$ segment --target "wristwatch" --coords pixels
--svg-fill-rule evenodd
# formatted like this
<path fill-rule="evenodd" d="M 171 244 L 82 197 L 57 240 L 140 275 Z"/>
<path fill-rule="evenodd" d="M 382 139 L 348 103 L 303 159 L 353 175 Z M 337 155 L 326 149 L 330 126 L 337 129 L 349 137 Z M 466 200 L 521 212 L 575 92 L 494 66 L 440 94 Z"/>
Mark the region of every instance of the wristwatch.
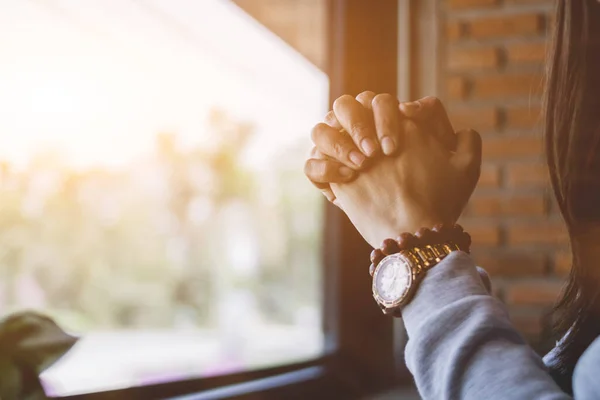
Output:
<path fill-rule="evenodd" d="M 461 250 L 459 246 L 450 241 L 442 244 L 434 244 L 412 247 L 384 257 L 377 265 L 373 273 L 372 288 L 373 296 L 381 309 L 384 313 L 399 316 L 400 309 L 410 301 L 415 293 L 420 282 L 428 270 L 437 264 L 452 252 Z"/>

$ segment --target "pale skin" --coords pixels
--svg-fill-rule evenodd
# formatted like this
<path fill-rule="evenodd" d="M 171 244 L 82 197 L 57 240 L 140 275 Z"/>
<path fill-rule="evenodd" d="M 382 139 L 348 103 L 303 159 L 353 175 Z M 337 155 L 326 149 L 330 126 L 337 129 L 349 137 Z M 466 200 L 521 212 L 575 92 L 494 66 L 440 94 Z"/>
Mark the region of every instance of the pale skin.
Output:
<path fill-rule="evenodd" d="M 312 135 L 315 146 L 305 166 L 305 172 L 311 181 L 317 185 L 326 197 L 344 211 L 361 234 L 371 246 L 378 247 L 384 239 L 397 237 L 402 232 L 413 233 L 420 228 L 430 228 L 439 223 L 455 223 L 464 208 L 478 181 L 481 162 L 481 138 L 473 129 L 454 133 L 441 103 L 436 98 L 426 98 L 417 102 L 400 104 L 391 95 L 376 95 L 371 92 L 364 92 L 355 99 L 345 95 L 336 100 L 333 111 L 327 114 L 324 123 L 316 125 Z M 359 150 L 365 157 L 360 165 L 351 161 Z M 364 147 L 369 140 L 376 144 Z"/>

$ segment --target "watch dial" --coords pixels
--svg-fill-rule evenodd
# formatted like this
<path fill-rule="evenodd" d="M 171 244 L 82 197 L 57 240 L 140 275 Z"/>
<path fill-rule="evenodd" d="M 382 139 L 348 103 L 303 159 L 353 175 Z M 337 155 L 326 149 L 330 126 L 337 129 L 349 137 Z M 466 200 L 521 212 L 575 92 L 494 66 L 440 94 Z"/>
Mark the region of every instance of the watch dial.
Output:
<path fill-rule="evenodd" d="M 404 297 L 410 286 L 412 281 L 411 270 L 408 264 L 402 258 L 397 255 L 391 255 L 382 260 L 375 274 L 375 278 L 374 282 L 377 293 L 385 302 L 395 302 Z"/>

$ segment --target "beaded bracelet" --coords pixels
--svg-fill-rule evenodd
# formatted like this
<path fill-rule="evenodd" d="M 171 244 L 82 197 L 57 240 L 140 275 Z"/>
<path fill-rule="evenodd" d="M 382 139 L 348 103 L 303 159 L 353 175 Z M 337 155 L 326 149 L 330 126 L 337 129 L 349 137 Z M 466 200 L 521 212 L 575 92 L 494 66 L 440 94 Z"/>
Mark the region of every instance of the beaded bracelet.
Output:
<path fill-rule="evenodd" d="M 381 261 L 385 257 L 391 254 L 421 246 L 428 245 L 450 243 L 454 243 L 464 252 L 470 253 L 471 237 L 468 233 L 464 231 L 461 225 L 457 224 L 450 226 L 443 224 L 438 224 L 431 230 L 427 228 L 421 228 L 414 235 L 409 233 L 402 233 L 395 239 L 388 238 L 384 240 L 380 248 L 377 248 L 372 251 L 370 256 L 371 264 L 369 268 L 369 272 L 372 277 L 376 267 Z"/>

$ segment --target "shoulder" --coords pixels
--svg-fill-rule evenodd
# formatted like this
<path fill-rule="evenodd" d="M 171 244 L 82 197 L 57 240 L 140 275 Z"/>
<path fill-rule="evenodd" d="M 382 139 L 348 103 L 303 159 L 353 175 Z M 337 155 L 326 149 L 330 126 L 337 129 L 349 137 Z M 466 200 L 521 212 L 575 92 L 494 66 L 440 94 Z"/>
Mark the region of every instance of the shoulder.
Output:
<path fill-rule="evenodd" d="M 595 398 L 600 392 L 600 382 L 597 377 L 600 376 L 600 336 L 590 345 L 580 358 L 576 366 L 573 377 L 573 386 L 575 398 L 588 399 Z"/>

